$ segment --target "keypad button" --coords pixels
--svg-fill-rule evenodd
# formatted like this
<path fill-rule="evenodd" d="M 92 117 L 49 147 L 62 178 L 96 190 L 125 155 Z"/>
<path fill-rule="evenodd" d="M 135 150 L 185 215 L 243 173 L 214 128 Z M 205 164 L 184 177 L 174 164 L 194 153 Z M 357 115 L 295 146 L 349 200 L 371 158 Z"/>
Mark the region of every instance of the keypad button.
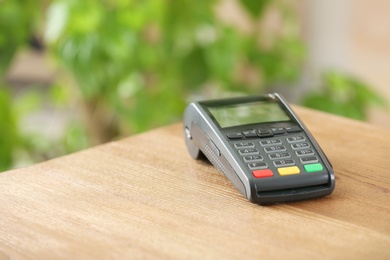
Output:
<path fill-rule="evenodd" d="M 283 134 L 287 131 L 282 127 L 278 128 L 271 128 L 271 131 L 274 132 L 272 133 L 276 135 L 280 134 Z"/>
<path fill-rule="evenodd" d="M 287 167 L 279 168 L 277 169 L 279 174 L 282 176 L 298 174 L 300 174 L 300 169 L 296 166 L 290 166 L 292 167 Z"/>
<path fill-rule="evenodd" d="M 233 132 L 235 133 L 230 133 L 226 135 L 229 139 L 241 139 L 245 136 L 240 132 Z"/>
<path fill-rule="evenodd" d="M 285 127 L 286 131 L 289 133 L 299 132 L 301 131 L 300 127 L 296 126 L 292 126 L 288 127 Z"/>
<path fill-rule="evenodd" d="M 314 163 L 318 162 L 318 158 L 316 156 L 312 156 L 310 157 L 306 157 L 300 158 L 300 160 L 303 164 Z"/>
<path fill-rule="evenodd" d="M 292 149 L 296 150 L 299 149 L 309 148 L 310 147 L 309 143 L 295 143 L 297 144 L 293 144 L 291 145 Z"/>
<path fill-rule="evenodd" d="M 271 139 L 267 140 L 264 140 L 259 142 L 261 146 L 270 146 L 282 144 L 282 141 L 279 139 Z"/>
<path fill-rule="evenodd" d="M 271 147 L 265 147 L 264 150 L 266 153 L 278 152 L 282 152 L 286 151 L 286 147 L 284 146 L 273 146 Z"/>
<path fill-rule="evenodd" d="M 313 164 L 310 164 L 304 165 L 305 171 L 308 172 L 315 172 L 322 171 L 323 169 L 323 167 L 321 163 L 317 163 Z"/>
<path fill-rule="evenodd" d="M 235 142 L 234 147 L 238 149 L 245 148 L 254 148 L 255 146 L 253 142 L 239 142 L 241 143 L 236 143 Z"/>
<path fill-rule="evenodd" d="M 314 155 L 314 151 L 311 149 L 303 149 L 305 150 L 301 150 L 295 151 L 296 155 L 300 157 L 301 156 L 305 156 Z"/>
<path fill-rule="evenodd" d="M 250 155 L 254 155 L 259 154 L 259 151 L 257 149 L 253 148 L 248 148 L 246 149 L 242 149 L 238 150 L 239 154 L 243 156 Z"/>
<path fill-rule="evenodd" d="M 294 137 L 290 137 L 286 138 L 287 142 L 289 143 L 293 143 L 302 142 L 306 140 L 307 139 L 303 136 L 292 136 Z"/>
<path fill-rule="evenodd" d="M 254 155 L 250 156 L 244 156 L 243 158 L 245 162 L 250 162 L 263 161 L 263 157 L 259 155 Z"/>
<path fill-rule="evenodd" d="M 273 161 L 273 164 L 277 167 L 288 166 L 295 165 L 295 164 L 294 160 L 290 159 L 286 159 L 288 160 L 281 160 Z"/>
<path fill-rule="evenodd" d="M 259 169 L 263 169 L 268 168 L 268 167 L 267 163 L 263 162 L 256 162 L 248 164 L 248 167 L 252 170 Z"/>
<path fill-rule="evenodd" d="M 272 153 L 274 154 L 270 154 L 268 155 L 270 159 L 274 160 L 277 159 L 284 159 L 289 158 L 292 156 L 288 153 Z"/>
<path fill-rule="evenodd" d="M 265 178 L 274 176 L 273 172 L 269 169 L 264 169 L 262 170 L 256 170 L 252 171 L 253 176 L 256 178 Z"/>
<path fill-rule="evenodd" d="M 274 135 L 270 129 L 258 129 L 257 132 L 258 136 L 261 137 L 272 137 Z"/>
<path fill-rule="evenodd" d="M 257 137 L 257 135 L 256 130 L 247 130 L 242 132 L 244 136 L 248 138 L 253 137 Z"/>

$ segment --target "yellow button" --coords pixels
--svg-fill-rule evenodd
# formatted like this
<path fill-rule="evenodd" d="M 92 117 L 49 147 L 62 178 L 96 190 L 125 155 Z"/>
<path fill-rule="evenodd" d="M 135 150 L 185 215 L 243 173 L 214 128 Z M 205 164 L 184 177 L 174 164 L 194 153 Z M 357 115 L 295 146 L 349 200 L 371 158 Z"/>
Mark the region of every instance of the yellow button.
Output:
<path fill-rule="evenodd" d="M 285 176 L 283 175 L 288 175 L 299 174 L 300 172 L 299 168 L 296 166 L 292 166 L 290 167 L 278 168 L 278 171 L 280 175 Z"/>

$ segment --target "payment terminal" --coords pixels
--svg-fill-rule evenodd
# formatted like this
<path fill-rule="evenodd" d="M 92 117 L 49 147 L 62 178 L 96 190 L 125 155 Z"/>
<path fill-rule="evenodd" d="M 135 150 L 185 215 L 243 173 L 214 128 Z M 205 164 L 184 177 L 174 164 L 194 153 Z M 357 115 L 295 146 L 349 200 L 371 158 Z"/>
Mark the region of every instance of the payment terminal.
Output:
<path fill-rule="evenodd" d="M 205 156 L 218 170 L 222 172 L 245 197 L 252 202 L 262 204 L 268 204 L 308 199 L 327 195 L 331 193 L 335 186 L 335 179 L 332 165 L 312 135 L 302 122 L 279 94 L 275 93 L 266 95 L 202 101 L 190 103 L 184 113 L 184 136 L 189 154 L 195 159 L 200 159 Z"/>

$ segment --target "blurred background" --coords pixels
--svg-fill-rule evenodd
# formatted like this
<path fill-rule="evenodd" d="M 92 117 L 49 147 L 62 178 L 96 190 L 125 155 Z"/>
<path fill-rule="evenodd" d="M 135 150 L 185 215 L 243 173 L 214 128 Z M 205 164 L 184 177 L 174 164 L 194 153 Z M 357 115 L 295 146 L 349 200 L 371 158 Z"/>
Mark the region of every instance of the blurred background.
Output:
<path fill-rule="evenodd" d="M 217 0 L 201 1 L 181 0 L 51 0 L 2 0 L 0 7 L 0 171 L 28 165 L 171 123 L 180 122 L 186 104 L 194 100 L 238 95 L 259 94 L 275 91 L 282 93 L 288 102 L 359 120 L 390 129 L 390 87 L 390 1 L 382 0 L 327 0 L 288 1 L 284 0 Z"/>

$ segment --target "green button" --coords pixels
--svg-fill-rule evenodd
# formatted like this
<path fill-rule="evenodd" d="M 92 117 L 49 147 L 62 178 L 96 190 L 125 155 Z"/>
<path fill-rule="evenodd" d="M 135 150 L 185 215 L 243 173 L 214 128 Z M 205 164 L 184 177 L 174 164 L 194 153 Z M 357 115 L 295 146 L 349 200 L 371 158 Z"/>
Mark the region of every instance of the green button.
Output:
<path fill-rule="evenodd" d="M 312 164 L 304 165 L 304 167 L 307 173 L 308 172 L 315 172 L 322 171 L 323 169 L 323 167 L 321 163 L 314 163 L 316 164 Z"/>

